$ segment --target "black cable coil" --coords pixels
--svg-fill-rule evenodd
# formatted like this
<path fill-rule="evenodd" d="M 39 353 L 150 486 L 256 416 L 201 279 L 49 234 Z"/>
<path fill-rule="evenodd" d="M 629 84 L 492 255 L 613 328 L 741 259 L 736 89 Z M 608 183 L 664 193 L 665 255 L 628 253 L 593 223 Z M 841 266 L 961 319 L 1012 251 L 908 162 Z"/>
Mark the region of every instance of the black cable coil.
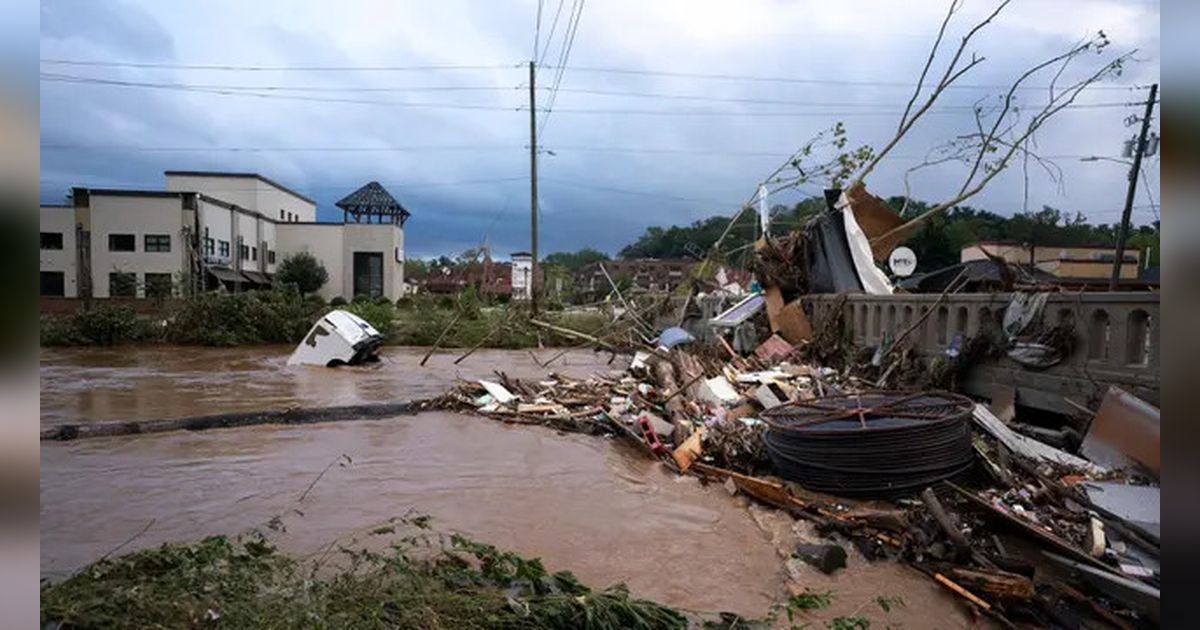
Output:
<path fill-rule="evenodd" d="M 780 476 L 813 490 L 849 497 L 894 497 L 915 493 L 933 483 L 961 475 L 973 465 L 974 455 L 970 435 L 970 419 L 975 405 L 970 399 L 956 394 L 937 392 L 923 393 L 869 392 L 786 404 L 766 411 L 763 415 L 769 427 L 764 437 L 768 455 Z"/>

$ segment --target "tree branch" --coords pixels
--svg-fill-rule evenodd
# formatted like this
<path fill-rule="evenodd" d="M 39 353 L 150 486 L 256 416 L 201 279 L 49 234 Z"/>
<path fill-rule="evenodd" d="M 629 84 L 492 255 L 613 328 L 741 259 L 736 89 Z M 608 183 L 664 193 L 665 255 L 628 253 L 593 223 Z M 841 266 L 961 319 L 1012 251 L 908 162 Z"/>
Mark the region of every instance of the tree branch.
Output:
<path fill-rule="evenodd" d="M 1011 0 L 1003 0 L 985 19 L 975 25 L 962 39 L 938 83 L 923 104 L 909 117 L 906 112 L 905 118 L 893 137 L 860 171 L 847 188 L 853 188 L 862 182 L 874 169 L 885 156 L 891 151 L 915 124 L 931 107 L 945 90 L 967 72 L 984 61 L 985 58 L 972 55 L 972 60 L 959 70 L 958 65 L 963 53 L 974 36 L 987 25 L 1008 5 Z M 941 38 L 940 34 L 930 54 L 935 57 Z M 955 11 L 952 6 L 951 15 Z M 951 0 L 955 3 L 959 0 Z"/>

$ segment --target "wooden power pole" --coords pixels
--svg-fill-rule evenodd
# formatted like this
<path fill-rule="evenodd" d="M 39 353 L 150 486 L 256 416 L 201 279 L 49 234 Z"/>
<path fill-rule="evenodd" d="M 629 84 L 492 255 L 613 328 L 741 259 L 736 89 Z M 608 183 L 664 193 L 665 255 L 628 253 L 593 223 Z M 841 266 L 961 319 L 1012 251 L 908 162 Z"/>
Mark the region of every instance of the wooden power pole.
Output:
<path fill-rule="evenodd" d="M 1133 163 L 1129 175 L 1129 184 L 1117 240 L 1114 264 L 1109 284 L 1109 291 L 1116 291 L 1119 282 L 1125 247 L 1130 227 L 1131 215 L 1143 155 L 1147 146 L 1147 137 L 1152 113 L 1157 97 L 1158 84 L 1153 84 L 1150 88 L 1149 97 L 1147 101 L 1139 137 L 1136 147 Z"/>
<path fill-rule="evenodd" d="M 530 169 L 531 177 L 530 181 L 531 197 L 531 253 L 532 261 L 530 278 L 528 282 L 532 314 L 537 315 L 538 311 L 538 294 L 536 285 L 538 276 L 538 207 L 537 136 L 536 107 L 536 83 L 535 62 L 531 60 L 529 64 L 529 98 L 530 120 Z"/>

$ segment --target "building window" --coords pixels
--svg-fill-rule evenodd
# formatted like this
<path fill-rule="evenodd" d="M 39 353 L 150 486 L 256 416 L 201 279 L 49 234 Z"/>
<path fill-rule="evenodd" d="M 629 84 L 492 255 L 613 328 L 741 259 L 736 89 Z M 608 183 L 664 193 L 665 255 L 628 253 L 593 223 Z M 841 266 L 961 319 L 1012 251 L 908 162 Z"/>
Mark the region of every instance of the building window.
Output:
<path fill-rule="evenodd" d="M 109 252 L 132 252 L 136 251 L 136 240 L 134 234 L 109 234 L 108 238 Z"/>
<path fill-rule="evenodd" d="M 146 297 L 151 298 L 159 298 L 170 297 L 172 293 L 173 282 L 171 273 L 145 273 L 145 289 Z"/>
<path fill-rule="evenodd" d="M 40 296 L 63 297 L 65 294 L 65 277 L 64 272 L 58 271 L 40 271 Z"/>
<path fill-rule="evenodd" d="M 144 252 L 170 252 L 171 248 L 169 235 L 149 234 L 144 236 Z"/>
<path fill-rule="evenodd" d="M 280 220 L 284 220 L 285 218 L 285 210 L 281 209 L 279 215 L 280 213 Z"/>
<path fill-rule="evenodd" d="M 268 264 L 276 264 L 276 252 L 273 250 L 268 250 Z"/>
<path fill-rule="evenodd" d="M 40 232 L 40 250 L 63 250 L 63 234 L 58 232 Z"/>
<path fill-rule="evenodd" d="M 230 242 L 222 240 L 219 243 L 219 254 L 221 257 L 228 258 L 230 255 Z"/>
<path fill-rule="evenodd" d="M 111 272 L 109 275 L 109 292 L 111 297 L 137 297 L 137 285 L 136 274 L 131 272 Z"/>
<path fill-rule="evenodd" d="M 257 247 L 252 247 L 251 250 L 251 260 L 256 261 L 258 260 L 257 251 Z"/>
<path fill-rule="evenodd" d="M 211 256 L 215 254 L 215 240 L 209 237 L 205 237 L 203 241 L 203 250 L 205 255 Z"/>
<path fill-rule="evenodd" d="M 240 245 L 239 250 L 240 256 L 242 260 L 249 260 L 249 246 L 245 245 Z"/>

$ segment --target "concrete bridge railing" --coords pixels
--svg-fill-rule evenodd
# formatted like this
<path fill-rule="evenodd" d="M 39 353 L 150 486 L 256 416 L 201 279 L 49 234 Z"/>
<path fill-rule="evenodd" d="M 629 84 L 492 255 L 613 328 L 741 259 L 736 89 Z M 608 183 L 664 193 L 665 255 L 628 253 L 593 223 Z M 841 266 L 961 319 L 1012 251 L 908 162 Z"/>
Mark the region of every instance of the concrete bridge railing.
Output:
<path fill-rule="evenodd" d="M 1045 325 L 1072 323 L 1075 336 L 1074 352 L 1058 364 L 1043 370 L 1030 370 L 1007 358 L 987 362 L 972 369 L 963 387 L 970 393 L 987 397 L 996 384 L 1016 387 L 1019 404 L 1067 414 L 1073 409 L 1062 398 L 1095 407 L 1109 384 L 1115 384 L 1155 404 L 1159 404 L 1160 341 L 1159 336 L 1159 294 L 1150 292 L 1090 293 L 1058 293 L 1050 295 L 1041 316 Z M 876 347 L 887 331 L 893 338 L 931 310 L 910 337 L 923 355 L 943 354 L 957 334 L 968 337 L 1002 326 L 1004 311 L 1013 297 L 1010 293 L 951 295 L 939 302 L 936 294 L 878 296 L 852 293 L 843 300 L 837 295 L 805 296 L 802 300 L 815 328 L 840 309 L 855 344 Z"/>

